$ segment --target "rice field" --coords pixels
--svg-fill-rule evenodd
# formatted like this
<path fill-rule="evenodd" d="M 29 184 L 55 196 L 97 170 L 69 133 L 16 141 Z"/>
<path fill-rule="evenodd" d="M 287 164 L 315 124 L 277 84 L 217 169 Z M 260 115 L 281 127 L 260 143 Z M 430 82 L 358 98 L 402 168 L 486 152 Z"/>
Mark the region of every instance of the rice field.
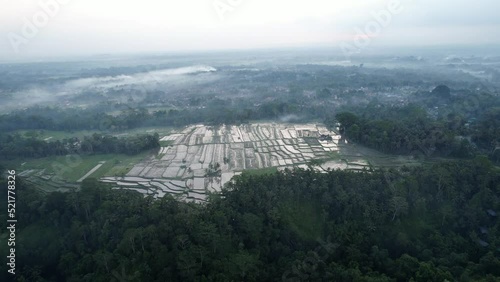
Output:
<path fill-rule="evenodd" d="M 420 161 L 405 156 L 391 156 L 353 144 L 347 144 L 339 135 L 320 124 L 300 124 L 256 123 L 237 126 L 224 125 L 215 127 L 195 125 L 175 130 L 171 128 L 153 130 L 161 133 L 160 148 L 154 152 L 145 152 L 135 156 L 115 155 L 66 156 L 37 159 L 19 160 L 6 164 L 19 168 L 19 175 L 47 192 L 78 189 L 79 183 L 88 178 L 97 178 L 117 189 L 127 189 L 158 198 L 170 195 L 182 201 L 206 202 L 209 193 L 218 193 L 234 176 L 243 173 L 262 174 L 295 168 L 312 168 L 320 172 L 337 169 L 358 171 L 375 167 L 398 167 L 404 165 L 418 165 Z M 211 164 L 220 164 L 220 169 L 214 174 L 206 174 Z M 321 135 L 329 135 L 328 140 L 322 140 Z"/>
<path fill-rule="evenodd" d="M 205 202 L 209 194 L 220 192 L 223 186 L 235 176 L 243 172 L 257 174 L 270 173 L 296 167 L 307 169 L 312 168 L 320 172 L 337 169 L 358 171 L 375 167 L 398 167 L 404 165 L 418 165 L 420 161 L 404 156 L 391 156 L 353 144 L 348 144 L 336 133 L 328 130 L 323 124 L 313 124 L 254 123 L 237 126 L 226 125 L 214 127 L 195 125 L 176 130 L 169 128 L 153 130 L 161 134 L 160 147 L 155 153 L 145 152 L 135 156 L 117 155 L 66 156 L 37 159 L 19 160 L 6 164 L 19 168 L 20 174 L 46 192 L 75 190 L 87 178 L 97 178 L 117 189 L 127 189 L 158 198 L 170 195 L 181 201 Z M 220 168 L 216 173 L 206 174 L 211 164 L 219 164 Z M 327 141 L 321 136 L 330 135 Z"/>
<path fill-rule="evenodd" d="M 157 154 L 138 163 L 124 177 L 102 177 L 101 181 L 112 184 L 117 189 L 128 189 L 137 191 L 147 196 L 162 197 L 169 194 L 180 200 L 200 202 L 206 201 L 208 193 L 219 192 L 225 184 L 235 175 L 247 170 L 264 171 L 270 168 L 275 168 L 271 171 L 297 167 L 307 168 L 309 163 L 313 160 L 326 160 L 319 166 L 314 166 L 318 171 L 325 171 L 332 169 L 352 169 L 356 170 L 369 167 L 369 163 L 361 158 L 348 161 L 333 157 L 339 150 L 340 135 L 330 131 L 325 126 L 318 124 L 297 124 L 257 123 L 237 126 L 226 126 L 210 127 L 202 125 L 193 125 L 178 131 L 172 131 L 167 135 L 162 136 L 160 142 L 163 146 L 158 150 Z M 217 176 L 207 177 L 207 170 L 210 164 L 220 164 L 220 170 Z M 332 140 L 324 141 L 318 140 L 321 135 L 330 135 Z"/>

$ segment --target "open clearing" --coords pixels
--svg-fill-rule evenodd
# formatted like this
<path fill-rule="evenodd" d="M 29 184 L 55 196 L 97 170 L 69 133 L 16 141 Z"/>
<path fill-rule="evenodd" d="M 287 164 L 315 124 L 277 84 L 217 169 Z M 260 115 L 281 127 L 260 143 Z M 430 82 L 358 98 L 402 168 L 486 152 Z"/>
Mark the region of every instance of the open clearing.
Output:
<path fill-rule="evenodd" d="M 101 181 L 114 184 L 115 189 L 128 189 L 156 197 L 160 197 L 168 193 L 179 199 L 199 202 L 206 201 L 208 192 L 218 192 L 233 176 L 245 171 L 259 173 L 267 173 L 288 168 L 299 167 L 308 168 L 307 164 L 313 160 L 323 160 L 321 165 L 314 168 L 323 172 L 332 169 L 343 169 L 362 170 L 371 166 L 362 156 L 340 157 L 339 152 L 341 146 L 340 137 L 337 133 L 328 130 L 325 126 L 317 124 L 294 124 L 256 123 L 237 126 L 222 126 L 212 127 L 201 125 L 193 125 L 161 137 L 160 142 L 163 146 L 158 150 L 157 154 L 138 163 L 124 177 L 103 177 Z M 207 177 L 207 170 L 210 164 L 220 164 L 220 175 Z M 320 140 L 320 135 L 329 136 L 328 140 Z"/>
<path fill-rule="evenodd" d="M 387 167 L 419 164 L 420 162 L 408 157 L 386 155 L 376 151 L 344 142 L 338 134 L 329 130 L 321 124 L 282 124 L 269 122 L 229 126 L 215 126 L 194 125 L 178 130 L 167 128 L 147 128 L 142 131 L 121 133 L 126 135 L 135 133 L 156 132 L 160 133 L 160 148 L 154 152 L 146 152 L 135 156 L 117 155 L 65 156 L 26 160 L 19 160 L 11 167 L 19 167 L 20 175 L 45 191 L 65 191 L 78 188 L 78 183 L 87 178 L 96 178 L 106 183 L 110 183 L 115 189 L 127 189 L 158 198 L 169 194 L 180 200 L 200 202 L 206 201 L 209 193 L 221 191 L 222 187 L 235 176 L 242 173 L 261 174 L 297 167 L 306 169 L 314 162 L 313 168 L 321 172 L 338 169 L 347 170 L 361 170 L 373 167 Z M 207 170 L 211 164 L 220 164 L 220 170 L 208 178 Z M 50 132 L 57 138 L 63 135 Z M 320 136 L 330 136 L 325 139 Z"/>
<path fill-rule="evenodd" d="M 101 167 L 105 162 L 106 161 L 102 161 L 91 170 L 89 172 L 79 179 L 76 181 L 79 183 L 81 182 L 91 175 Z"/>
<path fill-rule="evenodd" d="M 24 180 L 33 184 L 37 187 L 46 192 L 74 190 L 79 187 L 77 181 L 94 168 L 102 161 L 107 161 L 89 176 L 93 178 L 100 178 L 104 176 L 124 176 L 136 164 L 151 154 L 150 151 L 133 156 L 117 154 L 94 155 L 86 156 L 59 156 L 35 159 L 9 161 L 5 163 L 11 167 L 15 167 Z"/>

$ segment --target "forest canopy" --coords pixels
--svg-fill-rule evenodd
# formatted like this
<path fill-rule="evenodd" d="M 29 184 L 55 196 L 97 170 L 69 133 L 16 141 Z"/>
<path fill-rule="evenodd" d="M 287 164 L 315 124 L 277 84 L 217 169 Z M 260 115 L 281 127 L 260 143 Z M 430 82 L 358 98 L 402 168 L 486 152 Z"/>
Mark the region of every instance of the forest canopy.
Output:
<path fill-rule="evenodd" d="M 333 171 L 324 174 L 302 169 L 260 175 L 244 174 L 238 177 L 219 194 L 214 194 L 206 205 L 179 202 L 168 196 L 157 200 L 132 192 L 111 190 L 108 186 L 93 179 L 85 180 L 79 192 L 44 194 L 21 181 L 18 190 L 19 222 L 18 237 L 19 281 L 303 281 L 495 281 L 500 274 L 500 222 L 497 214 L 500 210 L 500 172 L 485 158 L 477 158 L 469 161 L 438 163 L 434 165 L 394 170 L 380 170 L 359 172 Z M 1 274 L 7 273 L 3 264 Z M 0 220 L 6 222 L 3 213 Z"/>

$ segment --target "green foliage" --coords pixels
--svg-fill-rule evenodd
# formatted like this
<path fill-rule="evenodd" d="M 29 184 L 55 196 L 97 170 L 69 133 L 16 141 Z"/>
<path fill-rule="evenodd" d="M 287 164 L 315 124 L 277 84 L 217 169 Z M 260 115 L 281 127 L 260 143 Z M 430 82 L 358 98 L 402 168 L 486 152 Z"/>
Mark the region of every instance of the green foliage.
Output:
<path fill-rule="evenodd" d="M 331 128 L 335 128 L 338 121 L 340 124 L 340 133 L 347 139 L 387 153 L 429 157 L 440 157 L 471 158 L 480 154 L 487 155 L 493 162 L 500 163 L 500 100 L 498 94 L 478 91 L 460 90 L 452 90 L 444 85 L 440 85 L 430 92 L 422 91 L 413 94 L 398 103 L 381 103 L 375 99 L 366 106 L 357 106 L 350 108 L 348 112 L 344 109 L 333 118 L 327 118 L 325 123 Z"/>
<path fill-rule="evenodd" d="M 109 135 L 95 133 L 90 136 L 85 136 L 81 139 L 77 138 L 72 138 L 47 142 L 33 137 L 27 139 L 17 134 L 0 134 L 0 157 L 7 159 L 24 158 L 38 158 L 52 156 L 61 156 L 71 154 L 85 155 L 121 153 L 123 154 L 134 155 L 144 151 L 160 147 L 159 134 L 141 134 L 134 136 L 120 138 Z"/>
<path fill-rule="evenodd" d="M 281 216 L 288 225 L 291 230 L 293 231 L 303 239 L 306 240 L 314 241 L 320 238 L 324 237 L 324 226 L 326 223 L 325 219 L 319 206 L 314 203 L 317 201 L 311 202 L 300 201 L 296 202 L 283 203 L 280 208 Z"/>
<path fill-rule="evenodd" d="M 42 194 L 19 180 L 17 205 L 19 224 L 17 234 L 20 243 L 17 247 L 19 281 L 267 281 L 286 280 L 303 281 L 494 281 L 500 278 L 498 253 L 500 225 L 499 219 L 490 212 L 500 210 L 500 173 L 487 159 L 478 158 L 470 161 L 438 163 L 427 167 L 403 168 L 399 170 L 362 172 L 334 171 L 323 173 L 300 169 L 263 175 L 242 174 L 204 205 L 178 202 L 169 196 L 156 200 L 131 191 L 112 190 L 107 186 L 92 179 L 84 180 L 80 192 Z M 0 265 L 1 281 L 8 281 L 4 265 Z M 0 238 L 5 238 L 5 228 L 1 229 Z M 217 171 L 217 165 L 212 165 L 212 172 Z"/>
<path fill-rule="evenodd" d="M 403 107 L 367 108 L 362 116 L 347 112 L 343 112 L 336 115 L 336 119 L 341 125 L 341 133 L 350 140 L 387 153 L 400 154 L 408 154 L 430 156 L 453 156 L 466 158 L 471 157 L 475 154 L 475 150 L 466 139 L 458 140 L 459 129 L 452 130 L 448 128 L 446 122 L 433 120 L 420 107 L 413 105 Z M 333 127 L 332 120 L 328 124 Z"/>

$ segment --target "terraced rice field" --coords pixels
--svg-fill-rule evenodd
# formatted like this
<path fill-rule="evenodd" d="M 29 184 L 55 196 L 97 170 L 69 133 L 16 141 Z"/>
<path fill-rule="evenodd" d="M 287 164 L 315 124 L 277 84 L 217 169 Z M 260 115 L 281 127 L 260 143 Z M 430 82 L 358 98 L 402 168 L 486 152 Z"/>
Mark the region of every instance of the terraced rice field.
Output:
<path fill-rule="evenodd" d="M 195 125 L 187 127 L 181 131 L 173 132 L 161 138 L 162 144 L 169 144 L 158 151 L 157 155 L 147 159 L 137 164 L 123 177 L 102 177 L 101 181 L 114 184 L 116 189 L 128 189 L 135 190 L 146 195 L 161 197 L 168 193 L 182 200 L 201 202 L 206 201 L 208 192 L 217 192 L 235 175 L 249 169 L 260 169 L 274 167 L 280 169 L 291 168 L 295 166 L 307 167 L 305 163 L 320 159 L 328 160 L 316 168 L 319 170 L 338 169 L 361 169 L 369 165 L 363 158 L 350 163 L 345 160 L 332 160 L 332 154 L 338 153 L 340 136 L 328 130 L 323 125 L 311 124 L 292 125 L 288 124 L 262 123 L 260 124 L 247 124 L 239 126 L 228 126 L 210 127 L 202 125 Z M 205 177 L 209 164 L 220 164 L 220 177 Z M 330 135 L 333 139 L 329 141 L 319 141 L 320 135 Z"/>

